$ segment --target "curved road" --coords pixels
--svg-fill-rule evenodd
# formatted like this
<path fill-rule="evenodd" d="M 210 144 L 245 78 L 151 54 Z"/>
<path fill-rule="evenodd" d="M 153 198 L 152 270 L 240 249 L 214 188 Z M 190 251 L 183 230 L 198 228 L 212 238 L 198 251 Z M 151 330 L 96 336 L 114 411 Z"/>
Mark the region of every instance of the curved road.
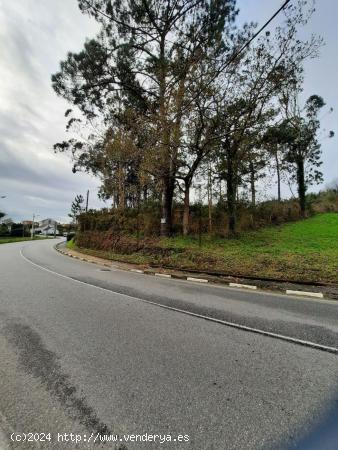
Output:
<path fill-rule="evenodd" d="M 338 348 L 338 302 L 291 298 L 280 295 L 239 290 L 170 279 L 164 279 L 97 266 L 60 255 L 53 248 L 55 240 L 0 245 L 0 429 L 0 442 L 7 440 L 2 448 L 79 448 L 154 449 L 265 449 L 290 448 L 335 406 L 338 396 L 338 355 L 234 328 L 161 307 L 165 305 L 198 314 L 332 347 Z M 10 437 L 30 433 L 40 433 L 38 442 L 11 442 Z M 108 436 L 119 434 L 119 443 L 93 444 L 99 434 Z M 135 441 L 147 435 L 160 435 L 155 443 Z M 70 441 L 70 433 L 76 433 L 83 440 L 77 444 Z M 40 442 L 44 437 L 44 432 L 51 441 Z"/>

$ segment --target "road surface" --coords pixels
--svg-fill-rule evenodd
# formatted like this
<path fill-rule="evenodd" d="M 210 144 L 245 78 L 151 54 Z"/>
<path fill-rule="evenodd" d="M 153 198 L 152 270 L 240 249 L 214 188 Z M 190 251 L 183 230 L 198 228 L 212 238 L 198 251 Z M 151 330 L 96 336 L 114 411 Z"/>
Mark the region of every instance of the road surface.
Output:
<path fill-rule="evenodd" d="M 338 302 L 292 298 L 271 293 L 251 292 L 178 280 L 166 279 L 97 266 L 61 255 L 53 249 L 54 240 L 0 245 L 0 444 L 0 448 L 44 448 L 67 449 L 79 448 L 154 449 L 214 449 L 241 450 L 290 448 L 335 406 L 338 398 L 338 355 L 242 330 L 162 307 L 163 305 L 332 347 L 338 347 Z M 120 439 L 117 443 L 99 443 L 103 435 Z M 75 435 L 82 442 L 74 443 Z M 21 442 L 28 437 L 33 442 Z"/>

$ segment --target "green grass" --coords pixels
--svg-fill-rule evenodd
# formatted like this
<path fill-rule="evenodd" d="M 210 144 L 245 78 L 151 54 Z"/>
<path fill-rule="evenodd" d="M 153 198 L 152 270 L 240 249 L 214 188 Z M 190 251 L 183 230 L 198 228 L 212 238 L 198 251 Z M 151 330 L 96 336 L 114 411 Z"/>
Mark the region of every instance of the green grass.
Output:
<path fill-rule="evenodd" d="M 218 239 L 205 237 L 202 241 L 202 248 L 198 247 L 197 239 L 179 237 L 165 240 L 164 245 L 173 246 L 185 250 L 186 255 L 178 256 L 190 259 L 192 252 L 198 255 L 205 254 L 205 259 L 212 258 L 208 270 L 222 270 L 229 273 L 236 273 L 254 276 L 258 275 L 283 279 L 296 279 L 310 281 L 327 281 L 338 282 L 338 213 L 326 213 L 304 220 L 279 226 L 265 228 L 261 230 L 244 234 L 237 239 Z"/>
<path fill-rule="evenodd" d="M 0 237 L 0 244 L 4 244 L 18 242 L 31 240 L 31 238 L 29 237 Z M 48 237 L 35 237 L 34 240 L 49 239 Z"/>
<path fill-rule="evenodd" d="M 160 255 L 140 252 L 130 255 L 125 255 L 89 250 L 84 250 L 88 253 L 115 259 L 143 264 L 159 264 L 164 266 L 168 265 L 184 269 L 193 269 L 211 271 L 219 271 L 234 275 L 243 275 L 274 278 L 284 280 L 338 282 L 338 213 L 326 213 L 317 215 L 305 220 L 267 228 L 244 234 L 235 239 L 218 238 L 206 236 L 202 236 L 202 246 L 199 248 L 198 239 L 191 237 L 175 237 L 156 241 L 156 245 L 172 249 L 169 256 L 164 257 Z"/>
<path fill-rule="evenodd" d="M 76 247 L 73 239 L 72 239 L 68 241 L 67 242 L 66 247 L 70 249 L 75 249 L 75 247 Z"/>

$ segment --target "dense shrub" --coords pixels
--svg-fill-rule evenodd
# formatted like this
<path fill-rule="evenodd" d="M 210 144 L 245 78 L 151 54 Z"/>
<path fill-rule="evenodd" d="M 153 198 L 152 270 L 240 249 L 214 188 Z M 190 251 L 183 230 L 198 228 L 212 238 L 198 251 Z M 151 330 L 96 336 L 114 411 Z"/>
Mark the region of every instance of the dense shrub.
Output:
<path fill-rule="evenodd" d="M 79 229 L 81 232 L 90 230 L 103 231 L 111 231 L 115 233 L 136 234 L 144 236 L 153 236 L 158 234 L 159 230 L 160 215 L 157 206 L 146 206 L 139 210 L 132 208 L 127 208 L 123 210 L 115 209 L 90 210 L 86 213 L 81 214 L 78 218 Z"/>
<path fill-rule="evenodd" d="M 71 241 L 75 236 L 75 232 L 68 232 L 66 238 L 67 242 Z"/>
<path fill-rule="evenodd" d="M 76 244 L 80 247 L 91 249 L 107 251 L 115 253 L 127 254 L 132 254 L 138 252 L 145 255 L 149 254 L 152 255 L 157 255 L 163 257 L 168 257 L 175 253 L 179 253 L 183 251 L 181 249 L 157 246 L 157 239 L 148 238 L 140 240 L 132 236 L 130 236 L 120 233 L 115 233 L 111 231 L 94 231 L 87 231 L 79 232 L 76 237 Z"/>
<path fill-rule="evenodd" d="M 307 196 L 307 200 L 310 210 L 316 213 L 321 212 L 319 213 L 326 212 L 338 212 L 338 191 L 334 189 L 328 189 L 330 190 L 323 191 L 316 194 L 311 193 Z"/>

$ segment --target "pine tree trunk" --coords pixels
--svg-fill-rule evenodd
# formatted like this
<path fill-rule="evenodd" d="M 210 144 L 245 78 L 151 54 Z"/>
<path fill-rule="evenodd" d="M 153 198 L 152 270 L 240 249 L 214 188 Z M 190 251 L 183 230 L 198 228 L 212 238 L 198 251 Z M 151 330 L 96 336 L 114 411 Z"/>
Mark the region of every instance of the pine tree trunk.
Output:
<path fill-rule="evenodd" d="M 165 181 L 165 185 L 163 189 L 162 198 L 162 212 L 160 232 L 161 236 L 165 237 L 170 235 L 172 231 L 172 206 L 173 200 L 174 186 L 170 178 Z"/>
<path fill-rule="evenodd" d="M 251 194 L 251 201 L 252 207 L 255 207 L 256 205 L 256 199 L 255 180 L 255 175 L 254 166 L 252 162 L 250 162 L 250 176 Z"/>
<path fill-rule="evenodd" d="M 122 212 L 125 208 L 125 200 L 126 202 L 125 193 L 125 182 L 124 175 L 123 164 L 120 162 L 119 161 L 118 168 L 118 181 L 119 201 L 119 208 Z"/>
<path fill-rule="evenodd" d="M 191 183 L 187 182 L 185 183 L 184 202 L 183 221 L 183 236 L 187 236 L 189 232 L 189 226 L 190 206 L 190 184 Z"/>
<path fill-rule="evenodd" d="M 227 188 L 227 195 L 228 217 L 228 229 L 230 235 L 235 235 L 236 231 L 236 188 L 235 171 L 233 166 L 233 162 L 231 161 L 231 157 L 228 157 L 227 166 L 227 174 L 226 178 Z"/>
<path fill-rule="evenodd" d="M 165 34 L 161 35 L 160 48 L 160 58 L 159 62 L 160 66 L 159 85 L 160 89 L 159 96 L 159 115 L 160 121 L 162 142 L 161 155 L 163 167 L 162 180 L 161 218 L 160 231 L 161 236 L 169 236 L 171 231 L 172 213 L 172 205 L 173 191 L 171 188 L 170 152 L 169 143 L 169 132 L 167 124 L 165 101 L 166 89 L 166 75 L 165 52 Z"/>
<path fill-rule="evenodd" d="M 143 200 L 146 202 L 148 199 L 148 189 L 147 185 L 143 187 Z"/>
<path fill-rule="evenodd" d="M 298 194 L 299 198 L 300 212 L 302 217 L 305 217 L 306 209 L 306 190 L 305 177 L 304 166 L 304 162 L 302 158 L 300 158 L 297 162 L 297 172 Z"/>

